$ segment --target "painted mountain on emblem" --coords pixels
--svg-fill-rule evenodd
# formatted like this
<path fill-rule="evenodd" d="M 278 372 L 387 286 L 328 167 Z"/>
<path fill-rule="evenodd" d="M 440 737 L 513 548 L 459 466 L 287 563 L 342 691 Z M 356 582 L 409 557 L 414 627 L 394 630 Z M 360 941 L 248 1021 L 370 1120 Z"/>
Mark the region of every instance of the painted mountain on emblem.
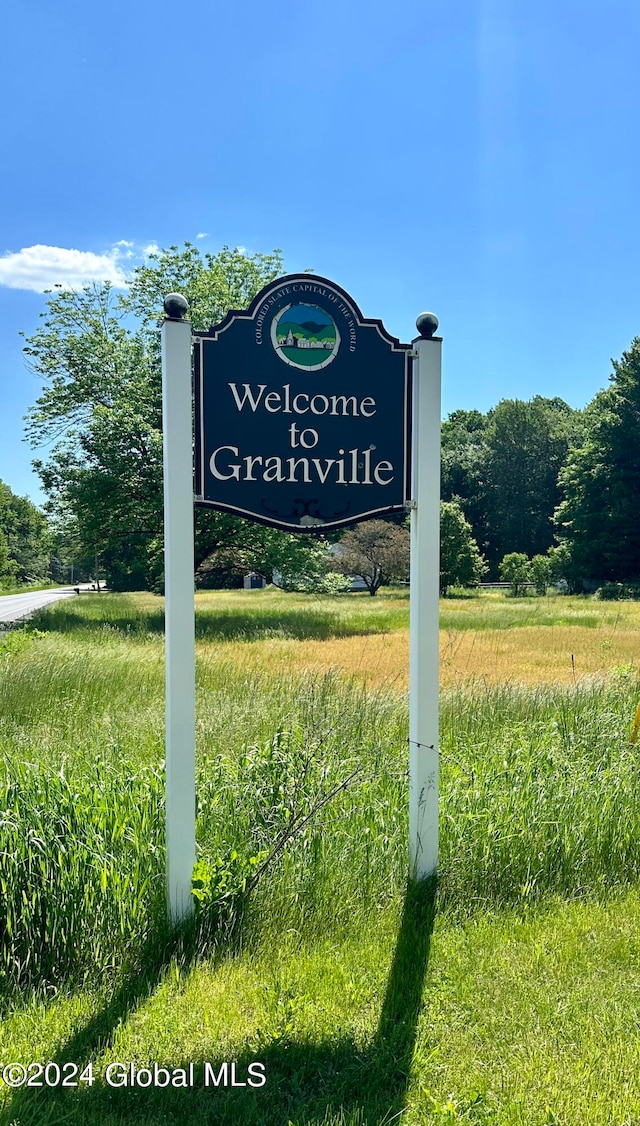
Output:
<path fill-rule="evenodd" d="M 305 305 L 291 305 L 282 311 L 274 324 L 272 338 L 277 352 L 284 361 L 290 365 L 302 368 L 318 368 L 326 366 L 335 356 L 339 343 L 339 337 L 335 323 L 329 314 L 317 306 Z"/>

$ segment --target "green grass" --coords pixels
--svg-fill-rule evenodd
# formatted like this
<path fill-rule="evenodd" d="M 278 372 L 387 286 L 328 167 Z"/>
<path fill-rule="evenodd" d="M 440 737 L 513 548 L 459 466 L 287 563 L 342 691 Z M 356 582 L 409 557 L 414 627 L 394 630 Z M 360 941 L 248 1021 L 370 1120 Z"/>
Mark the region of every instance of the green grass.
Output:
<path fill-rule="evenodd" d="M 538 1126 L 554 1122 L 608 1126 L 638 1122 L 640 1103 L 637 1075 L 638 1033 L 637 1025 L 639 897 L 635 891 L 606 903 L 553 901 L 535 913 L 516 911 L 474 916 L 454 927 L 441 915 L 433 929 L 424 908 L 402 916 L 399 901 L 376 913 L 369 923 L 308 944 L 289 932 L 275 949 L 260 944 L 222 961 L 206 960 L 187 970 L 174 962 L 114 998 L 87 991 L 28 1002 L 5 1020 L 0 1037 L 0 1056 L 24 1060 L 93 1061 L 96 1083 L 77 1092 L 19 1091 L 11 1099 L 6 1121 L 43 1125 L 66 1121 L 116 1126 L 184 1122 L 233 1124 L 286 1123 L 342 1126 L 389 1122 L 407 1107 L 401 1120 L 413 1124 L 453 1122 Z M 195 1063 L 196 1085 L 192 1090 L 109 1090 L 103 1079 L 105 1066 L 117 1060 L 143 1064 L 155 1060 L 172 1067 Z M 204 1090 L 201 1078 L 204 1061 L 237 1060 L 240 1079 L 249 1061 L 259 1060 L 267 1067 L 266 1089 Z"/>
<path fill-rule="evenodd" d="M 279 637 L 324 639 L 389 631 L 408 626 L 408 594 L 402 589 L 387 591 L 373 599 L 365 592 L 346 596 L 307 595 L 283 592 L 272 586 L 263 591 L 234 591 L 197 594 L 196 635 L 199 640 L 249 640 Z M 136 641 L 150 639 L 164 631 L 163 599 L 151 595 L 106 594 L 102 596 L 83 596 L 77 601 L 59 603 L 35 616 L 33 621 L 51 631 L 89 636 L 99 630 L 101 637 L 109 631 Z"/>
<path fill-rule="evenodd" d="M 256 640 L 276 637 L 300 639 L 325 639 L 386 632 L 409 627 L 409 596 L 407 588 L 383 588 L 374 599 L 365 592 L 338 596 L 285 593 L 272 586 L 263 591 L 238 591 L 203 593 L 197 595 L 196 631 L 199 640 Z M 565 596 L 550 594 L 544 598 L 531 597 L 515 598 L 491 592 L 482 592 L 463 598 L 448 598 L 440 601 L 440 628 L 446 631 L 506 630 L 518 627 L 546 627 L 579 626 L 591 629 L 624 627 L 628 623 L 640 628 L 640 610 L 635 603 L 601 603 L 588 596 Z M 58 603 L 34 619 L 35 624 L 45 622 L 49 631 L 87 634 L 110 630 L 136 641 L 164 633 L 163 599 L 150 595 L 106 594 L 100 597 L 82 596 L 79 601 Z"/>
<path fill-rule="evenodd" d="M 62 587 L 66 585 L 65 583 L 55 583 L 51 581 L 42 580 L 31 583 L 19 584 L 8 584 L 4 585 L 0 582 L 0 596 L 12 595 L 15 594 L 37 592 L 41 590 L 48 590 L 53 588 Z"/>
<path fill-rule="evenodd" d="M 283 630 L 389 629 L 407 609 L 404 596 L 327 599 L 234 593 L 202 597 L 198 673 L 198 840 L 209 889 L 193 932 L 174 939 L 165 927 L 163 905 L 163 644 L 156 624 L 162 607 L 150 596 L 95 596 L 51 608 L 26 630 L 9 634 L 0 644 L 0 978 L 3 996 L 0 1061 L 92 1061 L 99 1079 L 78 1091 L 4 1090 L 0 1121 L 25 1126 L 56 1123 L 157 1124 L 168 1122 L 356 1126 L 390 1123 L 617 1124 L 640 1122 L 637 1024 L 640 824 L 637 748 L 627 741 L 640 685 L 629 669 L 569 688 L 451 690 L 442 697 L 441 865 L 437 890 L 407 888 L 407 698 L 389 691 L 374 692 L 334 675 L 276 677 L 229 663 L 223 647 L 254 617 L 252 638 Z M 106 1064 L 117 1059 L 197 1066 L 195 1090 L 112 1090 L 101 1077 Z M 265 1062 L 267 1087 L 205 1091 L 199 1081 L 205 1061 Z M 352 782 L 311 818 L 247 896 L 241 890 L 279 834 L 348 778 Z M 466 603 L 467 621 L 485 612 L 485 599 Z M 564 614 L 580 613 L 585 602 L 568 600 Z"/>
<path fill-rule="evenodd" d="M 614 628 L 628 620 L 627 615 L 633 611 L 621 612 L 619 604 L 610 604 L 605 608 L 588 596 L 567 596 L 550 593 L 545 597 L 530 596 L 515 598 L 502 594 L 482 592 L 470 598 L 441 600 L 440 624 L 442 629 L 474 630 L 497 629 L 509 629 L 517 627 L 546 627 L 579 626 L 593 629 L 604 626 Z"/>

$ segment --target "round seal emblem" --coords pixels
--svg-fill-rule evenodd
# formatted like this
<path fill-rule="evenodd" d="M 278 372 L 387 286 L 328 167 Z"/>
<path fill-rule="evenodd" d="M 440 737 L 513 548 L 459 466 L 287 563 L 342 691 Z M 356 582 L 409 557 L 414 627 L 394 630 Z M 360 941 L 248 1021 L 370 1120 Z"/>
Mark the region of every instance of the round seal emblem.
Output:
<path fill-rule="evenodd" d="M 288 365 L 304 370 L 325 368 L 336 356 L 340 343 L 340 338 L 336 324 L 330 314 L 315 304 L 294 303 L 283 308 L 273 320 L 271 328 L 271 338 L 274 348 L 281 359 Z"/>

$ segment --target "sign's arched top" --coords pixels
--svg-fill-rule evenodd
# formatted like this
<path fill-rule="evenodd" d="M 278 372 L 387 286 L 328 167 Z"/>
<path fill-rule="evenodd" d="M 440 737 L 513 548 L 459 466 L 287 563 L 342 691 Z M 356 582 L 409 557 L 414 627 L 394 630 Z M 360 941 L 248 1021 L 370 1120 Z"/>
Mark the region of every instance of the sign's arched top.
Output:
<path fill-rule="evenodd" d="M 408 496 L 410 347 L 388 334 L 380 320 L 364 318 L 354 300 L 334 282 L 306 272 L 279 278 L 263 289 L 245 311 L 230 311 L 220 324 L 195 337 L 196 437 L 196 502 L 288 530 L 328 530 L 404 508 Z"/>

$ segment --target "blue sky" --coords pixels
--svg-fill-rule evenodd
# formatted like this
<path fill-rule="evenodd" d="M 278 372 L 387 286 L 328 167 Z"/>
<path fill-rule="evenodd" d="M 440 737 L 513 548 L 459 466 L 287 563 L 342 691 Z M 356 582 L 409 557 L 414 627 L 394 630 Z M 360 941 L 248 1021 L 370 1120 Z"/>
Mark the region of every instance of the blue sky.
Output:
<path fill-rule="evenodd" d="M 21 418 L 39 393 L 39 383 L 23 364 L 19 332 L 32 333 L 45 304 L 44 287 L 104 276 L 121 285 L 148 248 L 192 241 L 209 251 L 228 243 L 255 252 L 281 247 L 288 273 L 311 267 L 349 291 L 366 316 L 382 318 L 388 330 L 406 341 L 415 335 L 415 317 L 425 308 L 437 312 L 443 341 L 443 409 L 489 408 L 505 397 L 560 396 L 581 407 L 607 382 L 611 364 L 640 332 L 638 265 L 640 255 L 637 49 L 640 36 L 638 0 L 540 0 L 534 7 L 517 0 L 469 0 L 431 5 L 415 0 L 329 0 L 288 9 L 247 0 L 241 5 L 199 0 L 183 6 L 161 0 L 89 4 L 84 0 L 23 0 L 3 12 L 2 123 L 3 170 L 0 179 L 0 477 L 17 492 L 41 501 Z"/>

